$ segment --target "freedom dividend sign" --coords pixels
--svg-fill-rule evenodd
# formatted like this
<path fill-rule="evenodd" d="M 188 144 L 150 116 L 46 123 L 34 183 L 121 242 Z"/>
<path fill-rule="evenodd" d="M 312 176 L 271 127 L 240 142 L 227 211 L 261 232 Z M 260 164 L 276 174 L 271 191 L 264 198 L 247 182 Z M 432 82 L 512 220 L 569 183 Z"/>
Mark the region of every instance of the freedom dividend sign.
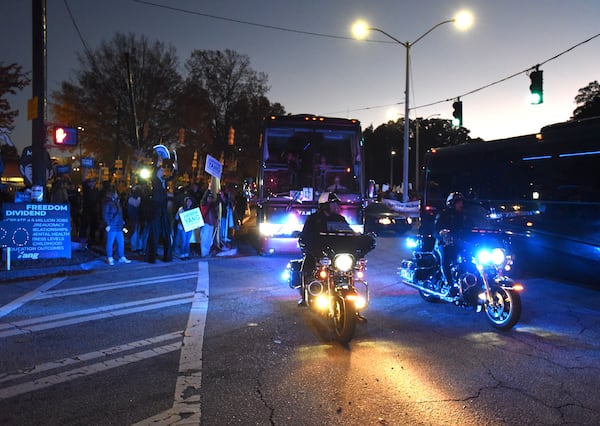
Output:
<path fill-rule="evenodd" d="M 54 204 L 32 203 L 24 204 L 4 203 L 2 208 L 3 218 L 0 222 L 0 245 L 10 247 L 14 259 L 71 258 L 71 235 L 70 212 L 68 204 Z"/>

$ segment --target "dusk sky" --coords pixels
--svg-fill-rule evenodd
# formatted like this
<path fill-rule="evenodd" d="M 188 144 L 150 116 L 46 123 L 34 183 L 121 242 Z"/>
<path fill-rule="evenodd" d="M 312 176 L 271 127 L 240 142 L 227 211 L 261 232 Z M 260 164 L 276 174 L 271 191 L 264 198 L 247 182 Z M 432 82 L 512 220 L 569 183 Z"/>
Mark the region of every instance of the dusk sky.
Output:
<path fill-rule="evenodd" d="M 364 127 L 381 124 L 404 115 L 405 48 L 372 31 L 367 38 L 390 43 L 360 41 L 352 39 L 351 26 L 359 18 L 403 41 L 413 42 L 432 27 L 466 9 L 474 15 L 474 24 L 468 31 L 459 31 L 451 24 L 441 25 L 411 48 L 411 109 L 410 118 L 434 116 L 451 119 L 453 98 L 461 96 L 465 127 L 471 130 L 470 136 L 488 140 L 537 132 L 543 125 L 568 120 L 576 106 L 574 99 L 579 89 L 600 78 L 600 36 L 554 59 L 549 59 L 600 33 L 600 0 L 464 0 L 455 2 L 446 0 L 308 0 L 302 1 L 240 0 L 203 1 L 199 0 L 47 0 L 47 75 L 48 95 L 77 68 L 76 52 L 82 52 L 84 47 L 65 7 L 67 1 L 86 44 L 94 50 L 102 40 L 110 40 L 115 32 L 143 34 L 151 41 L 158 40 L 176 47 L 181 71 L 192 50 L 234 50 L 249 57 L 253 68 L 268 75 L 270 90 L 267 95 L 272 102 L 281 102 L 289 113 L 307 113 L 360 119 Z M 0 61 L 5 65 L 16 62 L 31 71 L 31 0 L 2 0 L 0 7 Z M 12 107 L 21 111 L 11 138 L 20 150 L 31 143 L 31 123 L 26 120 L 27 102 L 33 90 L 29 86 L 17 96 L 8 97 Z M 529 105 L 529 77 L 524 73 L 474 93 L 466 94 L 544 62 L 544 104 Z M 156 5 L 165 5 L 190 12 L 171 10 Z"/>

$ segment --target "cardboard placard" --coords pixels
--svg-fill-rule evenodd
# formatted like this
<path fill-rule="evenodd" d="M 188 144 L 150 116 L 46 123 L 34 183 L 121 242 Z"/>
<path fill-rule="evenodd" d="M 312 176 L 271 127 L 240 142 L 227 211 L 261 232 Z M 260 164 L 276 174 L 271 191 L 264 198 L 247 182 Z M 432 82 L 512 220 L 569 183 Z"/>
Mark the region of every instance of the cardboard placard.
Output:
<path fill-rule="evenodd" d="M 204 222 L 199 208 L 198 207 L 182 212 L 179 215 L 181 222 L 185 232 L 189 232 L 190 231 L 204 226 Z"/>
<path fill-rule="evenodd" d="M 220 162 L 220 161 L 213 157 L 207 154 L 206 159 L 205 167 L 205 171 L 212 176 L 213 176 L 218 179 L 222 178 L 221 177 L 223 166 Z"/>

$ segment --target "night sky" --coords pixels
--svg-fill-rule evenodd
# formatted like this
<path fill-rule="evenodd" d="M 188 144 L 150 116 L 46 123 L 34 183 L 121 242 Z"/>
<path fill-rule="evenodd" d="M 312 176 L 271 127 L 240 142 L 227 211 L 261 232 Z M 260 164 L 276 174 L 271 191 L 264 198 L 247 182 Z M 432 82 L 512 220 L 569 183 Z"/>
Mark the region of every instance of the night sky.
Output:
<path fill-rule="evenodd" d="M 193 49 L 216 50 L 230 49 L 249 56 L 253 69 L 268 74 L 271 88 L 267 95 L 272 102 L 280 102 L 290 113 L 310 113 L 360 119 L 364 127 L 381 124 L 404 115 L 405 48 L 375 32 L 369 35 L 370 42 L 352 39 L 351 26 L 359 18 L 401 40 L 412 42 L 438 23 L 454 17 L 457 12 L 466 9 L 474 13 L 474 24 L 468 31 L 459 31 L 451 24 L 441 25 L 411 48 L 411 109 L 411 118 L 433 116 L 451 119 L 453 99 L 460 95 L 463 102 L 464 126 L 471 130 L 471 136 L 492 139 L 536 132 L 546 124 L 568 120 L 576 106 L 574 99 L 579 89 L 600 78 L 600 36 L 554 59 L 549 59 L 600 33 L 600 0 L 471 0 L 455 2 L 444 0 L 335 0 L 317 1 L 227 0 L 211 1 L 189 0 L 154 0 L 149 2 L 132 0 L 66 0 L 86 44 L 94 50 L 102 40 L 110 40 L 116 32 L 133 33 L 170 44 L 177 49 L 181 68 Z M 77 66 L 76 52 L 83 52 L 83 44 L 68 13 L 65 0 L 47 0 L 47 73 L 49 93 L 70 77 Z M 2 0 L 0 7 L 1 33 L 0 60 L 5 65 L 16 62 L 31 71 L 31 0 Z M 31 143 L 31 125 L 26 119 L 26 103 L 32 92 L 29 86 L 17 96 L 8 97 L 12 107 L 21 111 L 11 138 L 20 150 Z M 529 105 L 529 79 L 524 73 L 482 90 L 478 89 L 544 62 L 544 99 L 543 105 Z M 167 5 L 175 10 L 155 5 Z"/>

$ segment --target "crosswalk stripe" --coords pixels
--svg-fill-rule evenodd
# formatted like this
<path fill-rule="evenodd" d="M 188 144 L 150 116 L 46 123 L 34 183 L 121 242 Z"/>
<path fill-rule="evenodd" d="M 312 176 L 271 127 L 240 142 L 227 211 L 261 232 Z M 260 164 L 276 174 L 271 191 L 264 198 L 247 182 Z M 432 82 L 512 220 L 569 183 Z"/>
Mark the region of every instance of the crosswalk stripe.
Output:
<path fill-rule="evenodd" d="M 34 318 L 0 325 L 0 338 L 4 338 L 17 335 L 26 334 L 61 327 L 73 325 L 80 323 L 112 317 L 119 316 L 188 303 L 192 302 L 193 298 L 193 293 L 183 293 L 183 294 L 119 304 L 100 307 L 66 313 Z"/>

